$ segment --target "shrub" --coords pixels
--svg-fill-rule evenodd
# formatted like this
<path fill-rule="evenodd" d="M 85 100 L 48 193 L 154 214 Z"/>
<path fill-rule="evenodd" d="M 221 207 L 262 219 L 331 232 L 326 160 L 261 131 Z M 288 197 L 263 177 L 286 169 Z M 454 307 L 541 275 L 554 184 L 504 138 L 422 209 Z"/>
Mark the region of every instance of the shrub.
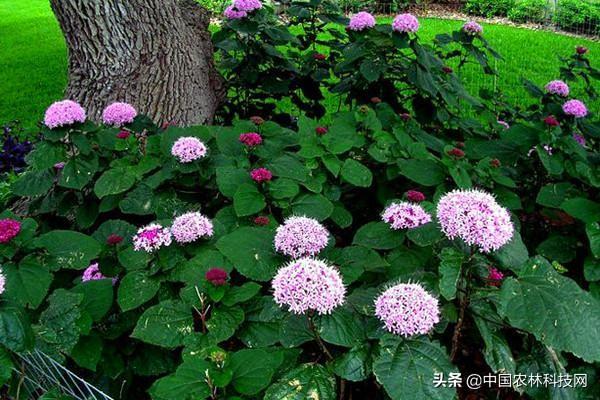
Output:
<path fill-rule="evenodd" d="M 530 22 L 539 23 L 544 21 L 547 17 L 549 12 L 547 0 L 518 0 L 510 9 L 508 13 L 508 18 L 513 21 L 518 22 Z"/>
<path fill-rule="evenodd" d="M 496 16 L 506 16 L 515 3 L 515 0 L 467 0 L 465 3 L 465 9 L 467 13 L 474 15 L 482 16 L 488 18 Z"/>
<path fill-rule="evenodd" d="M 318 89 L 334 91 L 353 108 L 317 118 L 302 114 L 279 125 L 270 112 L 247 119 L 238 117 L 254 106 L 264 111 L 263 102 L 300 101 L 300 86 L 271 98 L 263 81 L 252 81 L 252 89 L 231 87 L 249 97 L 232 99 L 230 125 L 159 128 L 141 115 L 119 127 L 80 122 L 66 114 L 57 115 L 27 158 L 28 168 L 11 187 L 20 202 L 0 214 L 0 355 L 0 377 L 6 381 L 13 370 L 7 351 L 44 350 L 115 397 L 131 399 L 338 399 L 341 393 L 357 398 L 428 399 L 451 400 L 457 391 L 443 382 L 461 369 L 483 373 L 596 374 L 600 359 L 599 238 L 598 121 L 593 113 L 575 118 L 562 111 L 565 97 L 526 83 L 539 104 L 526 110 L 507 109 L 493 99 L 471 97 L 445 62 L 457 56 L 461 63 L 476 61 L 490 74 L 487 58 L 492 53 L 480 29 L 464 29 L 437 37 L 436 46 L 422 45 L 412 23 L 410 33 L 391 30 L 391 25 L 344 31 L 323 45 L 314 27 L 326 20 L 348 23 L 319 2 L 293 4 L 291 25 L 303 27 L 297 37 L 264 6 L 224 25 L 216 44 L 233 69 L 244 63 L 260 72 L 281 67 L 269 58 L 269 65 L 250 64 L 246 47 L 273 57 L 296 75 L 318 82 Z M 560 77 L 567 84 L 576 79 L 593 80 L 597 73 L 582 51 L 567 59 Z M 542 387 L 524 391 L 539 399 L 571 395 L 570 387 Z M 9 392 L 33 398 L 17 381 Z M 280 52 L 271 42 L 293 43 L 289 53 Z M 594 399 L 599 388 L 591 385 L 583 395 Z M 465 114 L 468 103 L 478 112 L 476 120 Z M 318 42 L 329 57 L 315 57 Z M 484 389 L 490 397 L 500 397 L 499 389 Z"/>
<path fill-rule="evenodd" d="M 600 24 L 600 3 L 586 0 L 560 0 L 556 8 L 553 20 L 561 29 L 585 33 L 597 34 Z"/>

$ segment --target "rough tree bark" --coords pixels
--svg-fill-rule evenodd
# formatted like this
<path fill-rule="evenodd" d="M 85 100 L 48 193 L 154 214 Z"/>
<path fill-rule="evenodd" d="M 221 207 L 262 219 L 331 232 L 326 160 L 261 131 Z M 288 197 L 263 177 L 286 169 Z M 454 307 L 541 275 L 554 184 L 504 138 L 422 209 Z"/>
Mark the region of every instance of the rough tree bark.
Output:
<path fill-rule="evenodd" d="M 91 119 L 99 120 L 104 107 L 114 101 L 128 102 L 160 124 L 169 123 L 185 126 L 212 122 L 215 111 L 223 96 L 221 80 L 213 64 L 213 48 L 208 31 L 209 13 L 193 0 L 49 0 L 65 37 L 69 54 L 69 81 L 65 96 L 79 102 L 87 111 Z"/>

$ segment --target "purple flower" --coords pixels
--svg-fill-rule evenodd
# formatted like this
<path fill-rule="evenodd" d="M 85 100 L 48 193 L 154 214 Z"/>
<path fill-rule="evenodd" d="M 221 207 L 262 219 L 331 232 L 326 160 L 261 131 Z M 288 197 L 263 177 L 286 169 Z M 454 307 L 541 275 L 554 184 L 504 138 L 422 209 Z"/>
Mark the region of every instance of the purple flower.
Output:
<path fill-rule="evenodd" d="M 313 256 L 319 253 L 327 244 L 329 236 L 329 232 L 317 220 L 303 216 L 292 216 L 285 220 L 284 224 L 277 228 L 274 240 L 275 249 L 279 252 L 291 257 L 296 258 L 307 256 Z"/>
<path fill-rule="evenodd" d="M 409 13 L 403 13 L 405 14 L 400 14 L 395 17 L 392 23 L 392 29 L 397 32 L 408 33 L 413 33 L 418 31 L 419 27 L 419 23 L 417 18 L 413 15 Z"/>
<path fill-rule="evenodd" d="M 234 0 L 232 5 L 236 10 L 245 12 L 249 12 L 263 8 L 262 7 L 262 3 L 258 0 Z"/>
<path fill-rule="evenodd" d="M 314 310 L 320 314 L 329 314 L 337 307 L 344 303 L 346 290 L 341 277 L 337 269 L 320 260 L 309 258 L 303 258 L 293 261 L 280 269 L 272 281 L 275 302 L 280 306 L 287 305 L 290 311 L 296 314 L 303 314 L 310 310 Z"/>
<path fill-rule="evenodd" d="M 431 331 L 435 324 L 439 322 L 439 312 L 438 300 L 429 294 L 420 284 L 414 283 L 400 284 L 391 287 L 384 291 L 375 301 L 375 315 L 384 323 L 386 328 L 389 332 L 407 337 L 419 334 L 426 334 Z"/>
<path fill-rule="evenodd" d="M 91 263 L 84 271 L 82 277 L 82 282 L 87 282 L 87 281 L 104 279 L 106 278 L 101 272 L 99 268 L 99 264 L 97 263 Z"/>
<path fill-rule="evenodd" d="M 223 14 L 226 18 L 231 19 L 241 19 L 247 17 L 247 12 L 238 10 L 232 5 L 230 5 L 225 9 Z"/>
<path fill-rule="evenodd" d="M 188 243 L 193 242 L 202 237 L 211 237 L 213 234 L 213 224 L 207 217 L 198 212 L 189 212 L 175 218 L 171 227 L 171 232 L 173 236 L 178 243 Z"/>
<path fill-rule="evenodd" d="M 553 80 L 548 83 L 545 87 L 546 91 L 551 94 L 555 94 L 563 97 L 567 97 L 569 94 L 570 90 L 568 85 L 564 82 L 560 80 Z"/>
<path fill-rule="evenodd" d="M 579 100 L 570 100 L 564 103 L 562 107 L 564 113 L 572 116 L 576 118 L 581 118 L 585 117 L 588 113 L 587 108 L 584 103 Z"/>
<path fill-rule="evenodd" d="M 86 119 L 86 111 L 77 103 L 70 100 L 65 100 L 63 101 L 56 102 L 49 106 L 45 113 L 44 124 L 51 129 L 57 128 L 58 127 L 71 125 L 77 123 L 83 123 Z"/>
<path fill-rule="evenodd" d="M 365 29 L 371 28 L 375 26 L 376 22 L 375 18 L 370 13 L 366 12 L 360 12 L 353 15 L 350 20 L 348 25 L 348 29 L 355 31 L 361 31 Z"/>
<path fill-rule="evenodd" d="M 497 123 L 503 127 L 505 128 L 503 129 L 510 129 L 510 125 L 506 122 L 502 120 L 498 120 Z"/>
<path fill-rule="evenodd" d="M 391 228 L 395 230 L 404 229 L 411 229 L 431 222 L 431 217 L 420 205 L 407 202 L 402 202 L 398 203 L 393 203 L 385 209 L 382 215 L 382 220 L 390 225 Z"/>
<path fill-rule="evenodd" d="M 498 204 L 493 196 L 480 190 L 455 190 L 444 195 L 437 204 L 437 218 L 445 235 L 450 239 L 460 238 L 469 245 L 477 245 L 482 252 L 488 253 L 493 250 L 497 250 L 510 241 L 514 232 L 513 226 L 509 212 Z"/>
<path fill-rule="evenodd" d="M 0 268 L 0 294 L 1 294 L 5 291 L 6 279 Z"/>
<path fill-rule="evenodd" d="M 136 109 L 131 105 L 127 103 L 121 102 L 116 102 L 111 104 L 104 109 L 102 117 L 103 121 L 106 125 L 121 126 L 130 123 L 132 123 L 137 115 Z"/>
<path fill-rule="evenodd" d="M 189 163 L 198 159 L 205 157 L 207 152 L 207 149 L 204 143 L 195 137 L 181 137 L 174 143 L 171 150 L 171 154 L 177 158 L 178 158 L 181 163 Z"/>
<path fill-rule="evenodd" d="M 584 136 L 576 133 L 573 133 L 572 137 L 580 146 L 585 147 L 586 145 L 586 140 Z"/>
<path fill-rule="evenodd" d="M 263 140 L 261 135 L 257 133 L 253 132 L 248 132 L 250 133 L 244 133 L 239 136 L 239 141 L 245 145 L 249 147 L 255 147 L 261 144 L 262 144 Z"/>
<path fill-rule="evenodd" d="M 13 238 L 17 236 L 21 230 L 21 223 L 13 219 L 8 218 L 0 220 L 0 244 L 9 243 Z"/>
<path fill-rule="evenodd" d="M 463 25 L 462 30 L 466 33 L 470 35 L 478 35 L 482 33 L 483 29 L 481 25 L 474 21 L 468 21 Z"/>
<path fill-rule="evenodd" d="M 162 227 L 160 224 L 151 224 L 139 229 L 137 233 L 133 238 L 134 250 L 137 251 L 143 250 L 149 253 L 159 249 L 164 246 L 169 246 L 172 241 L 170 229 Z"/>
<path fill-rule="evenodd" d="M 266 182 L 271 180 L 273 176 L 271 172 L 268 169 L 264 168 L 259 168 L 252 170 L 250 173 L 252 179 L 258 183 Z"/>

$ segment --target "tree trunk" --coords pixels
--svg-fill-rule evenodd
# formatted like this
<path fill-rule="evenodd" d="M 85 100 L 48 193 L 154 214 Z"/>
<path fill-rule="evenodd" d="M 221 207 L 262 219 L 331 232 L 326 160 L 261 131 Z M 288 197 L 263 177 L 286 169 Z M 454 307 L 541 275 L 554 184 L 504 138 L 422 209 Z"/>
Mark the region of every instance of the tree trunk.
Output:
<path fill-rule="evenodd" d="M 65 37 L 69 53 L 69 81 L 65 97 L 79 102 L 87 111 L 90 119 L 98 121 L 104 108 L 115 100 L 132 104 L 141 113 L 147 115 L 159 124 L 168 123 L 185 126 L 212 122 L 215 111 L 223 96 L 222 81 L 214 66 L 213 59 L 213 48 L 208 30 L 209 18 L 208 12 L 193 0 L 49 0 Z"/>

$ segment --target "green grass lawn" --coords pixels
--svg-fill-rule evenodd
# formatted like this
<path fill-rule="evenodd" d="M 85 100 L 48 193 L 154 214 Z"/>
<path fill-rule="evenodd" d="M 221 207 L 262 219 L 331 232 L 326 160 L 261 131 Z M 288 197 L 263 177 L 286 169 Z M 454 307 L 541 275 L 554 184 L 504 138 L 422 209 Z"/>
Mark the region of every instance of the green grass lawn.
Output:
<path fill-rule="evenodd" d="M 50 8 L 48 0 L 0 0 L 0 124 L 17 119 L 22 121 L 26 127 L 32 127 L 43 117 L 43 113 L 48 104 L 61 98 L 66 84 L 67 54 L 63 38 Z M 541 85 L 558 76 L 558 55 L 565 56 L 573 52 L 576 45 L 585 45 L 591 50 L 590 56 L 596 66 L 600 68 L 600 43 L 547 32 L 497 25 L 484 24 L 485 35 L 493 47 L 503 55 L 505 61 L 499 61 L 497 67 L 500 73 L 498 77 L 485 77 L 476 66 L 465 67 L 462 75 L 468 87 L 475 93 L 479 87 L 500 87 L 514 104 L 527 104 L 529 100 L 520 83 L 520 77 L 524 76 Z M 438 33 L 449 32 L 462 26 L 462 21 L 431 19 L 421 19 L 420 36 L 428 42 Z M 392 18 L 382 18 L 381 22 L 389 22 Z"/>

